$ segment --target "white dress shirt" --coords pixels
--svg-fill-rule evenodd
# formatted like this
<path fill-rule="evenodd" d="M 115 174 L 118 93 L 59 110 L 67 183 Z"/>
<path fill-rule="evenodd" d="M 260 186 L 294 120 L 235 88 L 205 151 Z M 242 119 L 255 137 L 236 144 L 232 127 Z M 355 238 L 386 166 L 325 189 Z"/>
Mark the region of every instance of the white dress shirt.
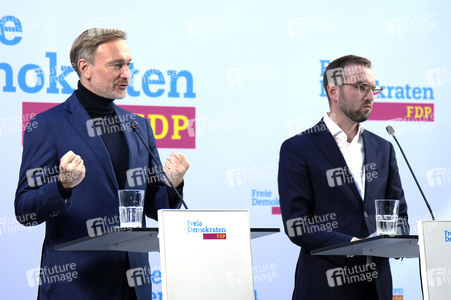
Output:
<path fill-rule="evenodd" d="M 359 123 L 358 131 L 356 135 L 350 143 L 347 142 L 347 135 L 329 116 L 327 112 L 323 119 L 327 127 L 331 133 L 339 148 L 344 158 L 354 181 L 363 201 L 365 192 L 365 172 L 363 164 L 364 162 L 364 149 L 363 138 L 362 134 L 364 130 L 363 126 Z"/>

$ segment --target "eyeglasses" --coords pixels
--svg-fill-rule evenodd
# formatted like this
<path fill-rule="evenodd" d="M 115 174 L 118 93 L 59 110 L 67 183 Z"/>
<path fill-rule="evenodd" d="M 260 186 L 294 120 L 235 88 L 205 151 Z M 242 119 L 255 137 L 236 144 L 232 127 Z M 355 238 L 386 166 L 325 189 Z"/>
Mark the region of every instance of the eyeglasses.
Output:
<path fill-rule="evenodd" d="M 377 98 L 381 93 L 383 89 L 379 86 L 371 86 L 365 83 L 361 83 L 353 84 L 342 83 L 342 85 L 348 85 L 358 89 L 359 94 L 363 96 L 366 96 L 369 92 L 371 89 L 374 98 Z"/>

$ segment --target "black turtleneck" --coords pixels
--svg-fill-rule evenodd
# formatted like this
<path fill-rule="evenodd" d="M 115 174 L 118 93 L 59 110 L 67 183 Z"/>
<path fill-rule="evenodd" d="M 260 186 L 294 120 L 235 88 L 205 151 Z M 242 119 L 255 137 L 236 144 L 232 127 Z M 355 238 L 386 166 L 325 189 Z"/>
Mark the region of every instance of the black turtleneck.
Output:
<path fill-rule="evenodd" d="M 120 128 L 119 121 L 114 110 L 113 99 L 108 99 L 95 94 L 86 88 L 78 81 L 78 88 L 75 92 L 80 102 L 92 119 L 102 118 L 102 126 L 100 126 L 100 135 L 110 156 L 111 160 L 118 184 L 119 189 L 124 189 L 126 184 L 126 172 L 129 166 L 129 151 L 124 134 Z"/>
<path fill-rule="evenodd" d="M 126 172 L 129 166 L 129 151 L 124 134 L 120 128 L 119 121 L 114 110 L 113 99 L 108 99 L 95 94 L 83 86 L 79 80 L 78 84 L 78 88 L 75 92 L 80 102 L 92 119 L 102 118 L 103 127 L 101 126 L 100 135 L 110 156 L 111 160 L 118 184 L 119 189 L 124 189 L 126 182 Z M 128 285 L 125 274 L 123 274 L 120 291 L 121 289 L 122 299 L 137 299 L 134 289 Z M 128 252 L 125 259 L 125 268 L 124 273 L 130 268 Z"/>

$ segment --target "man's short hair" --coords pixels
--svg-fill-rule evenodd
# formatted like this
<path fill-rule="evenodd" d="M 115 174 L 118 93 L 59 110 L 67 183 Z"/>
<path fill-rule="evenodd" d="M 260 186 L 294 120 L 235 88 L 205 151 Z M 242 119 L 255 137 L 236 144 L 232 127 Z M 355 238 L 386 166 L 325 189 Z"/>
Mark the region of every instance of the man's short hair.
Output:
<path fill-rule="evenodd" d="M 336 59 L 330 63 L 328 65 L 324 73 L 323 78 L 323 85 L 328 99 L 330 104 L 330 100 L 329 95 L 327 89 L 328 84 L 329 86 L 329 72 L 334 69 L 339 69 L 343 70 L 343 80 L 345 75 L 344 73 L 344 69 L 346 66 L 355 64 L 360 65 L 366 68 L 371 68 L 372 66 L 371 61 L 363 57 L 358 56 L 354 55 L 347 55 Z"/>
<path fill-rule="evenodd" d="M 116 29 L 96 28 L 92 28 L 85 31 L 78 36 L 75 40 L 72 46 L 70 53 L 70 58 L 71 64 L 74 69 L 80 78 L 81 74 L 78 68 L 78 62 L 80 59 L 84 59 L 91 63 L 94 63 L 95 54 L 99 46 L 104 43 L 112 41 L 118 39 L 126 40 L 126 34 L 123 30 Z"/>

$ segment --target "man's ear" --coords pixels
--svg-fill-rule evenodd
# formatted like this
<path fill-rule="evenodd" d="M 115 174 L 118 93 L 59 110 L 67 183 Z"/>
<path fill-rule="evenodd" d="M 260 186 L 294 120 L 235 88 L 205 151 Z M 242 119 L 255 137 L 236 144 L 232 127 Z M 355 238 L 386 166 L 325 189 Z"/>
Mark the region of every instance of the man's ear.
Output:
<path fill-rule="evenodd" d="M 78 69 L 80 72 L 80 76 L 85 78 L 86 80 L 90 80 L 91 76 L 91 65 L 88 61 L 84 59 L 80 59 L 78 62 Z"/>
<path fill-rule="evenodd" d="M 330 98 L 332 102 L 337 103 L 339 98 L 339 92 L 340 94 L 339 88 L 340 87 L 331 83 L 330 82 L 327 86 L 327 90 L 329 97 Z"/>

